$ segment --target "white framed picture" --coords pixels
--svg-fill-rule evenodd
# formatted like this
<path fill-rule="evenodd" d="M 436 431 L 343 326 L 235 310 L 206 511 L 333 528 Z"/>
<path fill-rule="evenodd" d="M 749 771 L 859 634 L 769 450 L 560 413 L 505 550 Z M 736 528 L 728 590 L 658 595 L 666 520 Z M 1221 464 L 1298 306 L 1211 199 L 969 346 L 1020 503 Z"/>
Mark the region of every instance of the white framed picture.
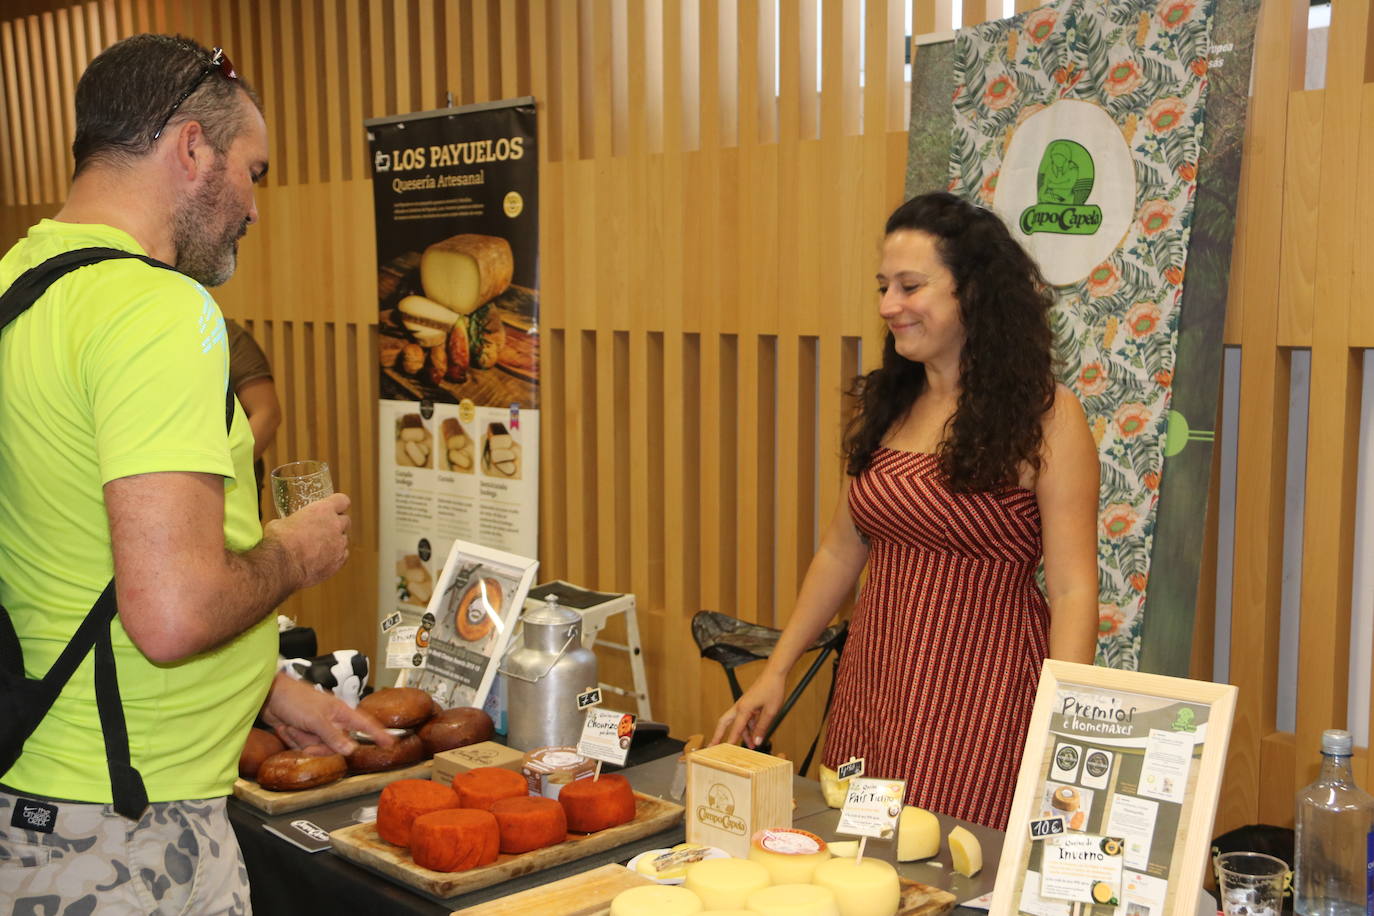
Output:
<path fill-rule="evenodd" d="M 415 641 L 424 656 L 420 664 L 405 675 L 404 684 L 425 690 L 445 708 L 460 706 L 482 707 L 486 701 L 538 567 L 537 560 L 456 539 L 453 544 L 425 612 Z"/>

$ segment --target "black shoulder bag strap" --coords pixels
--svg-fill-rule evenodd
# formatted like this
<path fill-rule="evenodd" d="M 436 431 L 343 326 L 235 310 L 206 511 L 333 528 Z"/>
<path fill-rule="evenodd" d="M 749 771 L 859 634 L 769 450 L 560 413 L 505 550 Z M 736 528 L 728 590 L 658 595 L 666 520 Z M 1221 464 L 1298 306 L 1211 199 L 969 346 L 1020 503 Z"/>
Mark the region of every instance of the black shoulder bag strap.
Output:
<path fill-rule="evenodd" d="M 137 822 L 149 803 L 141 776 L 131 763 L 127 729 L 119 693 L 110 629 L 117 612 L 115 583 L 112 578 L 53 665 L 40 680 L 25 677 L 21 646 L 8 612 L 0 606 L 0 777 L 18 760 L 25 742 L 44 718 L 82 661 L 95 648 L 95 690 L 112 790 L 113 806 L 118 814 Z M 175 270 L 170 265 L 149 257 L 117 249 L 92 247 L 62 253 L 23 273 L 0 298 L 0 331 L 39 299 L 53 283 L 73 270 L 110 259 L 134 258 L 161 269 Z M 231 389 L 226 391 L 226 431 L 232 424 L 235 398 Z"/>

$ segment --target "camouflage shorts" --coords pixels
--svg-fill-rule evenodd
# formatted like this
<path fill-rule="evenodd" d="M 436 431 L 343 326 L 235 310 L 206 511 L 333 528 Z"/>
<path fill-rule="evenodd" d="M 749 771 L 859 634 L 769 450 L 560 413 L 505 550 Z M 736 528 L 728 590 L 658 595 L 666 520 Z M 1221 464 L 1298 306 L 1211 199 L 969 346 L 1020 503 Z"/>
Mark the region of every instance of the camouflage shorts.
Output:
<path fill-rule="evenodd" d="M 250 914 L 247 872 L 227 815 L 225 798 L 151 804 L 137 825 L 115 813 L 110 805 L 51 802 L 16 810 L 17 795 L 0 793 L 0 916 L 85 916 L 89 914 Z M 12 825 L 26 817 L 33 826 L 52 825 L 51 833 Z"/>

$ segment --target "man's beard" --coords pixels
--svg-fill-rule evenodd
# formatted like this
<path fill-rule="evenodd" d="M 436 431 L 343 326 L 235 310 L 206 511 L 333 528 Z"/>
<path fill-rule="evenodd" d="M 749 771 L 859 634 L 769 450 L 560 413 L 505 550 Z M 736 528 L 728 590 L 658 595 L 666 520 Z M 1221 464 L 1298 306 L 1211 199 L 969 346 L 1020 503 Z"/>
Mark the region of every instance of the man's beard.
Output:
<path fill-rule="evenodd" d="M 225 165 L 222 159 L 205 184 L 181 205 L 173 214 L 173 240 L 176 252 L 176 268 L 208 288 L 222 285 L 233 275 L 236 265 L 237 240 L 246 232 L 247 221 L 223 224 L 224 214 L 236 207 L 224 176 Z"/>

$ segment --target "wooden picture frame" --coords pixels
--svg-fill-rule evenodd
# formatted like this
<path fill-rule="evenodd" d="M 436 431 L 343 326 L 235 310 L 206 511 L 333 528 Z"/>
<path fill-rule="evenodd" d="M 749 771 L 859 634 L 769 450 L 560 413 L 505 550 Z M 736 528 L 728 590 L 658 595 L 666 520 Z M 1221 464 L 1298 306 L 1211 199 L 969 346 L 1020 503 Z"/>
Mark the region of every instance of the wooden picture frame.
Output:
<path fill-rule="evenodd" d="M 1211 834 L 1237 696 L 1235 686 L 1047 660 L 1040 678 L 996 880 L 990 916 L 1017 916 L 1029 884 L 1037 912 L 1062 909 L 1072 916 L 1107 916 L 1134 899 L 1140 904 L 1130 912 L 1151 915 L 1193 911 L 1210 859 Z M 1123 856 L 1122 883 L 1110 905 L 1039 896 L 1044 886 L 1027 880 L 1045 856 L 1044 844 L 1060 845 L 1064 840 L 1031 838 L 1031 822 L 1067 832 L 1123 840 L 1111 846 Z"/>

